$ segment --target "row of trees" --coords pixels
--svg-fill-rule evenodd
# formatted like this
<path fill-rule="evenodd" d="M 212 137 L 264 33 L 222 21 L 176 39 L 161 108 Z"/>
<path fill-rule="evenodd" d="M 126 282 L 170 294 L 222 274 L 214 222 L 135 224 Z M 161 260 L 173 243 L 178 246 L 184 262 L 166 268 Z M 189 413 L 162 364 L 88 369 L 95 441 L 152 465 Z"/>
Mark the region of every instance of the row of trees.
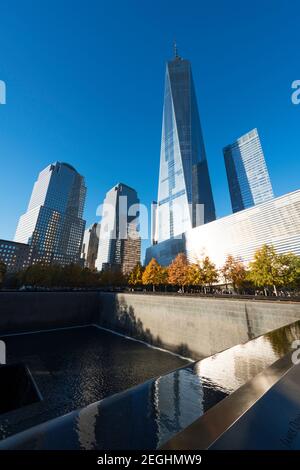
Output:
<path fill-rule="evenodd" d="M 300 291 L 300 257 L 290 253 L 278 255 L 272 246 L 265 245 L 255 253 L 253 261 L 246 267 L 242 261 L 232 256 L 228 256 L 222 268 L 218 270 L 213 262 L 207 257 L 197 262 L 189 263 L 185 255 L 181 252 L 168 267 L 163 267 L 153 258 L 145 268 L 138 264 L 128 276 L 124 276 L 121 272 L 112 272 L 106 271 L 100 272 L 92 271 L 74 264 L 63 267 L 58 265 L 33 265 L 11 278 L 11 287 L 16 287 L 24 285 L 47 287 L 76 287 L 129 286 L 133 288 L 149 288 L 153 290 L 165 288 L 178 288 L 182 291 L 190 290 L 207 292 L 213 286 L 221 283 L 232 287 L 235 292 L 248 291 L 258 288 L 264 290 L 265 294 L 271 290 L 277 295 L 279 289 L 287 289 L 291 291 Z M 0 262 L 0 284 L 5 276 L 6 268 L 4 264 Z"/>
<path fill-rule="evenodd" d="M 256 286 L 264 289 L 265 290 L 272 287 L 275 295 L 277 295 L 278 288 L 286 288 L 292 290 L 300 290 L 300 257 L 292 253 L 278 254 L 273 246 L 265 245 L 255 253 L 253 261 L 249 264 L 249 268 L 246 272 L 247 278 Z"/>
<path fill-rule="evenodd" d="M 84 268 L 76 264 L 71 264 L 64 266 L 54 264 L 50 265 L 46 265 L 39 263 L 27 268 L 13 275 L 7 276 L 6 282 L 6 286 L 12 288 L 17 288 L 23 286 L 55 288 L 95 288 L 109 286 L 128 286 L 128 276 L 124 276 L 121 272 L 117 272 L 107 271 L 99 272 Z M 1 265 L 0 267 L 0 276 L 1 274 Z M 0 284 L 1 286 L 1 277 Z"/>
<path fill-rule="evenodd" d="M 215 266 L 207 256 L 199 263 L 188 263 L 186 256 L 181 252 L 168 267 L 163 267 L 153 258 L 145 268 L 144 270 L 141 265 L 137 265 L 130 275 L 127 283 L 131 286 L 152 286 L 153 291 L 159 286 L 167 286 L 165 285 L 177 286 L 184 291 L 187 286 L 210 286 L 218 281 L 218 272 Z"/>
<path fill-rule="evenodd" d="M 99 272 L 84 268 L 76 264 L 72 264 L 64 266 L 56 265 L 46 265 L 39 263 L 29 267 L 24 270 L 14 274 L 6 276 L 5 285 L 10 288 L 17 288 L 24 286 L 58 288 L 71 288 L 75 287 L 90 288 L 94 288 L 104 286 L 127 286 L 128 278 L 119 272 Z M 0 263 L 0 287 L 4 280 L 6 269 L 5 265 Z"/>
<path fill-rule="evenodd" d="M 99 274 L 88 269 L 84 269 L 78 265 L 72 264 L 64 266 L 56 265 L 50 265 L 36 264 L 27 268 L 27 269 L 16 274 L 11 281 L 17 285 L 48 287 L 96 287 L 99 283 Z"/>
<path fill-rule="evenodd" d="M 218 270 L 212 261 L 207 257 L 196 263 L 189 263 L 186 257 L 183 253 L 179 254 L 175 259 L 167 268 L 160 266 L 154 258 L 149 263 L 144 270 L 141 265 L 137 265 L 130 275 L 128 280 L 128 284 L 133 287 L 138 286 L 152 286 L 153 290 L 160 286 L 167 285 L 178 286 L 183 291 L 188 287 L 197 287 L 202 289 L 205 293 L 207 288 L 219 283 L 224 283 L 226 287 L 230 284 L 235 292 L 249 288 L 263 288 L 266 295 L 271 288 L 276 296 L 279 288 L 286 288 L 292 290 L 299 290 L 300 286 L 300 258 L 292 253 L 282 254 L 277 254 L 273 246 L 265 245 L 255 253 L 253 261 L 246 267 L 242 261 L 230 255 L 227 258 L 222 268 Z"/>

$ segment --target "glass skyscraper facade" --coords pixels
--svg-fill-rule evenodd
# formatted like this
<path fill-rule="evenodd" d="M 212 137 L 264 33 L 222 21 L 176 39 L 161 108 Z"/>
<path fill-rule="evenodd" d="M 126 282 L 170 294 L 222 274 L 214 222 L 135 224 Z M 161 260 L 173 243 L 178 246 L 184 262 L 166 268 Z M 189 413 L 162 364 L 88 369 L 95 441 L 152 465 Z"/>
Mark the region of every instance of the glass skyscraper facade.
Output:
<path fill-rule="evenodd" d="M 30 248 L 28 244 L 18 243 L 13 241 L 0 239 L 0 259 L 5 265 L 8 273 L 11 273 L 20 271 L 27 267 L 29 251 Z"/>
<path fill-rule="evenodd" d="M 97 259 L 96 262 L 96 267 L 99 271 L 108 269 L 113 270 L 119 270 L 125 274 L 130 272 L 140 260 L 141 254 L 141 239 L 139 233 L 139 211 L 140 203 L 136 191 L 123 183 L 119 183 L 107 192 L 102 208 L 102 215 Z"/>
<path fill-rule="evenodd" d="M 99 241 L 100 227 L 101 227 L 99 223 L 95 223 L 91 226 L 85 230 L 82 247 L 81 258 L 83 262 L 84 266 L 92 270 L 96 269 L 95 268 L 95 263 L 97 258 Z"/>
<path fill-rule="evenodd" d="M 159 242 L 176 236 L 195 226 L 215 220 L 215 210 L 204 144 L 198 110 L 190 62 L 179 57 L 176 52 L 174 59 L 168 62 L 166 68 L 160 164 L 158 193 L 154 242 Z"/>
<path fill-rule="evenodd" d="M 262 148 L 257 129 L 254 129 L 240 138 L 234 143 L 225 147 L 223 150 L 231 200 L 232 210 L 234 213 L 269 200 L 274 197 L 271 183 Z"/>
<path fill-rule="evenodd" d="M 86 194 L 86 188 L 84 179 L 70 164 L 57 162 L 45 168 L 40 174 L 34 186 L 28 208 L 25 214 L 20 217 L 14 241 L 30 245 L 29 263 L 34 264 L 40 262 L 46 264 L 56 263 L 62 265 L 79 262 L 85 224 L 83 213 Z"/>
<path fill-rule="evenodd" d="M 149 247 L 146 251 L 146 264 L 154 257 L 161 265 L 169 265 L 179 252 L 184 252 L 190 262 L 196 262 L 207 256 L 220 268 L 224 265 L 227 255 L 231 255 L 240 259 L 246 263 L 250 262 L 253 258 L 255 251 L 265 244 L 272 245 L 278 253 L 286 253 L 290 252 L 300 256 L 300 190 L 299 190 L 270 200 L 239 212 L 219 219 L 210 223 L 189 230 L 179 239 L 171 239 Z"/>

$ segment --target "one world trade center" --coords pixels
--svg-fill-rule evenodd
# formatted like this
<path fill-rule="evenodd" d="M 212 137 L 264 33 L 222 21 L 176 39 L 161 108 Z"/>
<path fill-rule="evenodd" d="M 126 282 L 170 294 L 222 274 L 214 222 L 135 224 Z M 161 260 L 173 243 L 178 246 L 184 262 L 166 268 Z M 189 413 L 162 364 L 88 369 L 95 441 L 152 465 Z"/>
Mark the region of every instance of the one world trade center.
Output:
<path fill-rule="evenodd" d="M 215 210 L 207 162 L 193 80 L 190 62 L 180 57 L 175 46 L 175 58 L 168 62 L 166 67 L 163 116 L 158 195 L 157 201 L 154 242 L 158 243 L 177 236 L 195 226 L 215 220 Z"/>

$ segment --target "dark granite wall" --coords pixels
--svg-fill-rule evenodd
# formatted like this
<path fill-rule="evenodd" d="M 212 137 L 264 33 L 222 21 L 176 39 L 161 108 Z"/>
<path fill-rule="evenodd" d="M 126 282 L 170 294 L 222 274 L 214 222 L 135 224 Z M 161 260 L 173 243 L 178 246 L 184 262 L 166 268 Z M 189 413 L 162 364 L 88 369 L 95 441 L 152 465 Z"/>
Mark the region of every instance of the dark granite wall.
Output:
<path fill-rule="evenodd" d="M 300 303 L 272 301 L 216 299 L 179 296 L 119 293 L 81 292 L 1 292 L 0 297 L 0 333 L 28 331 L 39 329 L 58 328 L 78 325 L 95 324 L 144 341 L 194 359 L 200 359 L 238 344 L 300 319 Z"/>
<path fill-rule="evenodd" d="M 57 328 L 88 324 L 92 323 L 96 311 L 99 305 L 99 294 L 95 292 L 0 292 L 0 330 L 1 334 L 13 332 L 29 331 L 39 329 Z"/>

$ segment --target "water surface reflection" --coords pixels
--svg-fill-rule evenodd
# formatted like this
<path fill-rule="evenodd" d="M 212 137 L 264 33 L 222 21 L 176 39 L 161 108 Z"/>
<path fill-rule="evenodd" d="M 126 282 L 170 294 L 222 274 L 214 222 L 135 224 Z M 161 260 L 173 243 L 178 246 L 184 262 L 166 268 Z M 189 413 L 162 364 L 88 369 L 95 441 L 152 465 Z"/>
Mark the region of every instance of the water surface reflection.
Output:
<path fill-rule="evenodd" d="M 93 410 L 83 410 L 78 414 L 75 427 L 80 439 L 86 428 L 82 426 L 82 416 L 86 420 L 85 413 L 92 413 L 94 425 L 94 436 L 92 448 L 128 449 L 145 448 L 158 448 L 173 436 L 197 419 L 206 411 L 286 354 L 291 351 L 291 345 L 294 340 L 300 338 L 300 321 L 299 321 L 240 345 L 239 345 L 187 366 L 142 385 L 111 400 L 106 400 L 96 405 L 92 405 Z M 97 416 L 93 407 L 97 407 Z"/>
<path fill-rule="evenodd" d="M 161 374 L 158 378 L 149 380 L 124 392 L 118 393 L 64 416 L 41 425 L 26 433 L 19 434 L 0 443 L 0 448 L 17 449 L 153 449 L 158 448 L 176 434 L 201 416 L 209 409 L 290 351 L 293 340 L 300 338 L 300 321 L 299 321 L 243 344 L 180 368 L 166 374 Z M 126 376 L 123 369 L 121 376 L 128 379 L 131 373 L 130 368 L 126 367 Z M 81 395 L 88 393 L 84 381 L 81 388 Z M 119 364 L 116 356 L 114 367 Z M 82 370 L 82 379 L 77 380 L 83 380 L 85 370 Z M 134 359 L 130 364 L 134 367 Z"/>

